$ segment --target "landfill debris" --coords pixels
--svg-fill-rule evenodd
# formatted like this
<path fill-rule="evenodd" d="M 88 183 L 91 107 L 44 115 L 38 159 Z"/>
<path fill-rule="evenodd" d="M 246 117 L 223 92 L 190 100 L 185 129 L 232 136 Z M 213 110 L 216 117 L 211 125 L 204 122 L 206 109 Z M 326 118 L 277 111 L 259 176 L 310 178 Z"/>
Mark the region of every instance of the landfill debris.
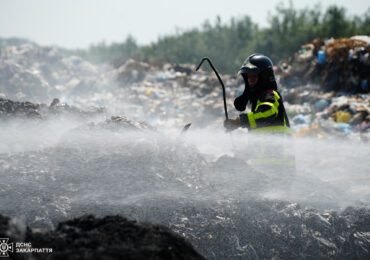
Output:
<path fill-rule="evenodd" d="M 35 117 L 41 117 L 40 112 L 39 112 L 42 107 L 42 105 L 29 102 L 18 102 L 2 98 L 0 98 L 0 117 L 3 118 L 6 116 L 14 116 Z"/>
<path fill-rule="evenodd" d="M 150 70 L 150 66 L 146 63 L 142 62 L 138 62 L 132 59 L 130 59 L 120 67 L 117 70 L 117 80 L 118 80 L 123 83 L 133 83 L 142 81 L 145 77 L 145 73 L 146 73 Z"/>
<path fill-rule="evenodd" d="M 335 114 L 335 121 L 339 123 L 342 122 L 346 123 L 350 120 L 351 116 L 351 114 L 347 112 L 343 111 L 337 111 Z"/>
<path fill-rule="evenodd" d="M 222 128 L 223 114 L 222 92 L 216 76 L 204 71 L 194 72 L 194 65 L 148 64 L 130 60 L 116 68 L 90 64 L 77 57 L 62 56 L 57 49 L 30 45 L 18 45 L 1 49 L 0 86 L 5 118 L 14 118 L 17 113 L 28 118 L 28 111 L 36 111 L 43 119 L 45 114 L 56 118 L 65 112 L 90 117 L 82 112 L 92 105 L 94 112 L 104 106 L 104 120 L 86 125 L 86 129 L 75 129 L 60 137 L 56 145 L 27 151 L 14 147 L 10 154 L 5 147 L 0 156 L 0 167 L 5 172 L 0 187 L 3 214 L 13 217 L 23 216 L 26 226 L 53 229 L 59 222 L 91 212 L 97 215 L 119 214 L 128 218 L 164 224 L 188 240 L 208 259 L 263 259 L 336 258 L 345 259 L 353 257 L 366 258 L 369 254 L 369 208 L 351 208 L 336 211 L 313 209 L 310 204 L 321 206 L 354 205 L 348 189 L 342 189 L 307 175 L 295 177 L 295 193 L 304 206 L 280 200 L 261 197 L 261 186 L 270 191 L 276 184 L 249 166 L 244 159 L 220 156 L 216 161 L 210 161 L 195 147 L 152 131 L 139 131 L 140 135 L 114 130 L 141 127 L 146 130 L 147 123 L 156 127 L 172 126 L 179 130 L 187 123 L 192 122 L 192 128 L 212 125 Z M 314 136 L 318 138 L 358 138 L 368 142 L 370 132 L 369 99 L 366 93 L 352 95 L 347 92 L 323 91 L 320 84 L 286 85 L 280 83 L 279 87 L 284 98 L 295 136 Z M 233 108 L 233 99 L 244 87 L 235 75 L 222 75 L 226 87 L 228 107 Z M 97 127 L 107 129 L 108 134 L 96 138 L 94 131 Z M 355 206 L 367 205 L 369 193 L 365 193 L 363 201 L 356 201 Z M 76 234 L 78 225 L 71 224 L 66 236 Z M 34 87 L 43 95 L 39 96 L 31 91 Z M 344 113 L 344 118 L 342 123 L 336 119 Z M 33 79 L 31 89 L 27 83 L 29 78 Z M 109 225 L 109 229 L 115 229 L 116 225 Z M 81 219 L 73 223 L 85 223 Z"/>
<path fill-rule="evenodd" d="M 68 115 L 76 117 L 91 117 L 95 115 L 103 114 L 107 111 L 102 107 L 90 107 L 84 110 L 78 108 L 73 106 L 69 106 L 68 104 L 59 102 L 59 99 L 54 99 L 52 103 L 48 107 L 46 104 L 38 103 L 14 101 L 8 99 L 0 98 L 0 118 L 1 120 L 17 118 L 35 118 L 44 119 L 56 117 L 56 115 Z"/>
<path fill-rule="evenodd" d="M 276 69 L 276 73 L 286 106 L 288 115 L 292 118 L 294 136 L 314 136 L 320 138 L 328 138 L 337 136 L 365 141 L 369 141 L 369 133 L 366 126 L 369 122 L 370 106 L 368 83 L 370 79 L 370 36 L 355 36 L 350 38 L 322 40 L 318 39 L 301 46 L 300 50 L 291 57 L 280 62 Z"/>
<path fill-rule="evenodd" d="M 328 138 L 339 137 L 368 142 L 370 136 L 369 132 L 365 126 L 370 123 L 370 100 L 367 94 L 348 96 L 341 96 L 334 92 L 328 93 L 323 93 L 310 91 L 311 85 L 299 87 L 308 91 L 308 99 L 302 104 L 294 104 L 295 98 L 290 94 L 299 95 L 292 91 L 288 90 L 286 106 L 288 114 L 291 118 L 292 127 L 294 135 L 298 137 L 308 136 L 312 136 L 320 138 Z M 297 97 L 297 101 L 301 97 Z"/>
<path fill-rule="evenodd" d="M 361 36 L 363 37 L 353 36 L 355 37 L 349 38 L 323 40 L 317 39 L 309 43 L 302 45 L 299 51 L 292 56 L 280 62 L 276 73 L 281 77 L 281 83 L 286 86 L 292 87 L 309 83 L 319 83 L 322 89 L 326 91 L 343 91 L 354 94 L 359 93 L 369 93 L 370 90 L 368 85 L 370 81 L 370 59 L 369 55 L 370 49 L 369 36 Z"/>
<path fill-rule="evenodd" d="M 89 124 L 90 129 L 92 129 L 92 125 L 101 129 L 102 128 L 112 130 L 116 130 L 121 131 L 122 129 L 141 130 L 155 130 L 155 128 L 148 124 L 144 122 L 138 122 L 128 118 L 127 116 L 113 116 L 109 119 L 106 119 L 105 121 L 94 125 L 93 123 Z"/>
<path fill-rule="evenodd" d="M 180 129 L 188 123 L 192 121 L 192 128 L 211 127 L 222 127 L 223 115 L 222 91 L 215 74 L 200 70 L 195 73 L 195 65 L 162 63 L 152 64 L 130 60 L 113 67 L 107 64 L 99 65 L 89 63 L 76 56 L 65 56 L 54 47 L 41 47 L 34 44 L 22 44 L 14 46 L 7 46 L 0 49 L 0 97 L 15 102 L 29 102 L 50 105 L 47 109 L 57 114 L 63 111 L 73 111 L 104 110 L 107 116 L 124 115 L 137 122 L 144 122 L 156 128 L 167 128 Z M 279 88 L 285 102 L 288 115 L 291 119 L 294 136 L 315 136 L 321 138 L 337 137 L 367 141 L 370 137 L 368 125 L 370 121 L 370 102 L 367 90 L 362 88 L 369 79 L 369 70 L 364 70 L 368 65 L 369 47 L 364 37 L 355 38 L 323 41 L 316 40 L 303 46 L 294 56 L 280 63 L 276 70 Z M 239 114 L 233 107 L 233 99 L 242 93 L 244 88 L 242 80 L 234 75 L 222 75 L 226 90 L 226 98 L 231 118 Z M 329 78 L 340 75 L 344 81 L 337 82 L 328 89 Z M 350 125 L 345 132 L 337 123 L 346 123 Z M 33 110 L 36 114 L 46 110 L 44 106 Z M 357 82 L 356 88 L 348 87 L 348 82 Z"/>
<path fill-rule="evenodd" d="M 22 237 L 22 227 L 8 218 L 0 215 L 1 226 L 0 233 L 5 237 L 9 237 L 13 241 L 31 242 L 33 247 L 42 248 L 53 248 L 53 254 L 34 254 L 41 259 L 56 259 L 80 256 L 109 257 L 109 259 L 121 259 L 136 253 L 148 257 L 158 254 L 162 256 L 167 252 L 165 259 L 197 259 L 202 259 L 201 254 L 207 259 L 259 259 L 295 259 L 311 257 L 318 259 L 334 258 L 339 259 L 349 259 L 355 255 L 360 259 L 366 259 L 369 254 L 370 235 L 369 231 L 370 209 L 349 207 L 341 212 L 331 211 L 322 211 L 310 208 L 306 208 L 294 203 L 275 201 L 245 201 L 225 200 L 216 202 L 211 205 L 199 202 L 176 202 L 165 200 L 168 205 L 173 205 L 173 211 L 168 217 L 168 208 L 165 203 L 149 207 L 148 202 L 137 205 L 126 206 L 126 212 L 133 214 L 139 219 L 155 219 L 156 215 L 162 217 L 161 223 L 164 223 L 167 227 L 145 223 L 137 223 L 118 216 L 95 217 L 90 215 L 61 222 L 55 230 L 49 230 L 41 233 L 31 228 L 27 228 Z M 150 209 L 155 210 L 151 216 L 145 216 Z M 176 258 L 170 257 L 177 251 Z M 135 241 L 135 248 L 131 245 Z M 21 259 L 34 259 L 30 257 Z"/>
<path fill-rule="evenodd" d="M 94 65 L 74 56 L 69 57 L 61 54 L 55 47 L 41 47 L 34 44 L 24 44 L 15 46 L 7 46 L 0 49 L 0 97 L 18 101 L 25 101 L 45 103 L 51 103 L 53 99 L 58 98 L 61 102 L 83 107 L 90 106 L 103 106 L 114 109 L 115 114 L 130 114 L 151 124 L 162 125 L 167 121 L 174 125 L 182 125 L 188 121 L 203 123 L 205 116 L 215 121 L 219 116 L 218 112 L 223 110 L 218 82 L 216 77 L 204 71 L 194 73 L 195 66 L 191 65 L 168 64 L 150 65 L 146 63 L 129 60 L 116 68 L 106 65 Z M 236 76 L 224 75 L 223 79 L 231 90 L 237 86 Z M 227 101 L 232 107 L 232 97 Z"/>

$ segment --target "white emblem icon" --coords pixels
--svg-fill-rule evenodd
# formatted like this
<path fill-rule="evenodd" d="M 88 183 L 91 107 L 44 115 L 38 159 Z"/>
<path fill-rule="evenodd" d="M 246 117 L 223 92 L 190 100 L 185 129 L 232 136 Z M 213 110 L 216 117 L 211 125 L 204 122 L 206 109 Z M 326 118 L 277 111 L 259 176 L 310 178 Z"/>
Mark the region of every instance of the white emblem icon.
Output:
<path fill-rule="evenodd" d="M 8 251 L 9 252 L 13 252 L 13 243 L 8 243 L 9 238 L 0 238 L 0 257 L 9 257 Z"/>

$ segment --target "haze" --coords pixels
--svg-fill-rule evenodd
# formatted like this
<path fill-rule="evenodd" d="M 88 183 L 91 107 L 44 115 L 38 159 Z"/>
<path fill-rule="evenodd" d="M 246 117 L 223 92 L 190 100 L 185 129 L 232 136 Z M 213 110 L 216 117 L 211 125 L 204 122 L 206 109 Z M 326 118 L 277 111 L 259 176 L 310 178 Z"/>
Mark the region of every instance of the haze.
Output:
<path fill-rule="evenodd" d="M 164 0 L 150 1 L 138 0 L 134 1 L 120 0 L 105 1 L 101 0 L 81 0 L 77 1 L 69 0 L 58 1 L 54 0 L 0 0 L 0 37 L 17 37 L 26 38 L 43 45 L 55 45 L 70 48 L 84 48 L 92 44 L 104 41 L 107 43 L 124 41 L 128 35 L 132 35 L 140 45 L 156 41 L 158 37 L 174 33 L 178 30 L 184 30 L 196 27 L 200 27 L 205 20 L 213 22 L 218 14 L 223 21 L 227 21 L 232 17 L 237 17 L 249 15 L 253 21 L 261 26 L 267 26 L 268 11 L 273 12 L 277 4 L 282 2 L 287 6 L 290 2 L 278 0 L 261 0 L 257 1 L 239 0 L 222 1 L 218 0 L 205 0 L 201 1 L 191 0 L 185 1 Z M 368 0 L 328 0 L 321 3 L 323 11 L 332 4 L 347 8 L 347 15 L 363 15 L 370 6 Z M 294 2 L 295 9 L 310 6 L 320 1 L 311 1 L 299 0 Z"/>

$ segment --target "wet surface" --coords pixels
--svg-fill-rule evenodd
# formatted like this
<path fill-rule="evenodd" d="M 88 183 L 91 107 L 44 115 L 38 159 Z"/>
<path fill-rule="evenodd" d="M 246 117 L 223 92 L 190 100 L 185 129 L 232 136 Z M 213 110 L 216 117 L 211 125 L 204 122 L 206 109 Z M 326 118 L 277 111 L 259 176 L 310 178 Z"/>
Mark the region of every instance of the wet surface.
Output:
<path fill-rule="evenodd" d="M 96 122 L 93 127 L 78 127 L 61 134 L 57 143 L 22 152 L 16 151 L 0 154 L 0 167 L 3 181 L 0 186 L 2 214 L 19 220 L 32 228 L 53 229 L 61 221 L 87 214 L 93 214 L 101 217 L 118 214 L 134 220 L 165 225 L 188 240 L 200 254 L 211 259 L 250 259 L 323 257 L 363 258 L 369 251 L 369 194 L 358 190 L 356 175 L 366 177 L 366 164 L 360 159 L 366 157 L 367 146 L 356 145 L 357 154 L 350 158 L 345 158 L 354 147 L 346 143 L 339 145 L 341 152 L 336 154 L 340 160 L 319 157 L 336 147 L 326 143 L 298 142 L 297 163 L 297 175 L 284 178 L 284 172 L 277 172 L 279 178 L 251 167 L 243 156 L 243 149 L 255 147 L 253 141 L 236 142 L 241 136 L 236 132 L 232 137 L 216 132 L 188 132 L 184 135 L 170 135 L 147 129 L 133 131 L 123 125 L 110 128 Z M 351 166 L 355 161 L 358 166 L 355 175 L 349 175 L 345 165 Z M 362 188 L 369 189 L 369 184 L 361 180 Z M 331 179 L 336 175 L 346 181 Z M 39 129 L 41 135 L 46 130 Z"/>
<path fill-rule="evenodd" d="M 164 64 L 158 67 L 130 60 L 118 68 L 92 65 L 76 57 L 65 57 L 52 48 L 29 45 L 2 49 L 0 67 L 1 86 L 0 115 L 0 214 L 11 217 L 21 231 L 11 230 L 8 234 L 21 241 L 25 239 L 25 227 L 44 230 L 56 229 L 61 221 L 89 214 L 99 217 L 118 214 L 131 220 L 144 221 L 164 225 L 189 241 L 200 254 L 209 259 L 316 259 L 320 258 L 365 259 L 369 255 L 370 239 L 370 190 L 368 128 L 368 95 L 338 97 L 335 93 L 318 93 L 318 86 L 308 85 L 286 90 L 287 101 L 301 100 L 299 104 L 287 104 L 287 111 L 293 119 L 293 130 L 298 138 L 286 141 L 297 162 L 294 174 L 284 167 L 258 168 L 249 163 L 261 143 L 268 144 L 267 149 L 272 149 L 282 141 L 273 136 L 254 136 L 242 130 L 226 134 L 222 127 L 223 106 L 221 91 L 217 79 L 207 72 L 193 73 L 193 66 Z M 235 76 L 223 75 L 228 95 L 228 106 L 232 108 L 232 98 L 242 87 Z M 184 124 L 194 122 L 188 131 L 181 134 Z M 109 218 L 115 223 L 121 223 L 121 218 Z M 42 241 L 48 237 L 36 236 L 34 240 Z M 235 111 L 230 111 L 230 116 L 236 116 Z M 83 224 L 81 219 L 75 225 Z M 8 228 L 1 226 L 3 232 Z"/>

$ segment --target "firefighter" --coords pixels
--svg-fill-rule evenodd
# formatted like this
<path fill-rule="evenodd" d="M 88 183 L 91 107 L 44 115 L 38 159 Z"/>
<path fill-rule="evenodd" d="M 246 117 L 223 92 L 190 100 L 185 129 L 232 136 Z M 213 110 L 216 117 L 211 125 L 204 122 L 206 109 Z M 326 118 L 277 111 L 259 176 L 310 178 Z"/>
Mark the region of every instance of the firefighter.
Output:
<path fill-rule="evenodd" d="M 234 104 L 235 108 L 239 111 L 244 111 L 249 101 L 251 105 L 251 111 L 247 113 L 241 113 L 237 118 L 225 120 L 224 125 L 228 132 L 240 127 L 247 128 L 250 133 L 267 133 L 272 135 L 256 138 L 251 138 L 256 141 L 253 146 L 252 152 L 248 159 L 249 163 L 255 166 L 264 172 L 275 178 L 281 179 L 282 175 L 277 173 L 285 172 L 285 177 L 294 175 L 295 171 L 295 165 L 294 152 L 289 148 L 291 142 L 288 141 L 290 134 L 290 129 L 289 120 L 286 113 L 281 95 L 277 90 L 277 85 L 274 74 L 272 61 L 267 57 L 261 54 L 253 54 L 246 59 L 238 73 L 243 77 L 245 84 L 245 88 L 243 94 L 235 99 Z"/>
<path fill-rule="evenodd" d="M 248 102 L 251 104 L 251 112 L 247 113 L 243 113 L 238 117 L 234 119 L 225 120 L 224 125 L 227 130 L 231 131 L 239 127 L 247 128 L 251 131 L 258 132 L 281 133 L 290 133 L 290 128 L 289 121 L 285 111 L 281 95 L 277 90 L 277 84 L 274 75 L 272 62 L 269 58 L 261 54 L 253 54 L 246 59 L 238 73 L 243 77 L 245 84 L 245 89 L 242 95 L 236 98 L 234 102 L 235 108 L 239 111 L 244 111 Z"/>

